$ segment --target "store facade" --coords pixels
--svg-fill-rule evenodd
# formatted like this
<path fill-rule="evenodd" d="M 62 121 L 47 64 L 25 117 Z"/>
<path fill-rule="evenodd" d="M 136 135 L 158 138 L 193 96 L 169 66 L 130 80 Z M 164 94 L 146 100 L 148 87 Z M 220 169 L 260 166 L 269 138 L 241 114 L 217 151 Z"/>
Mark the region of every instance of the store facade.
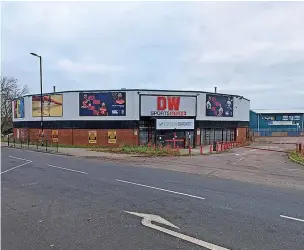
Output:
<path fill-rule="evenodd" d="M 139 128 L 140 138 L 140 144 L 150 143 L 164 146 L 169 144 L 173 146 L 184 147 L 188 145 L 194 146 L 194 134 L 195 126 L 196 108 L 197 96 L 185 95 L 172 95 L 144 94 L 140 96 L 140 124 Z"/>
<path fill-rule="evenodd" d="M 51 138 L 53 133 L 60 144 L 86 145 L 93 144 L 106 146 L 116 146 L 124 144 L 139 145 L 155 144 L 164 146 L 169 145 L 177 147 L 195 147 L 202 144 L 206 145 L 211 144 L 215 141 L 227 141 L 246 140 L 246 131 L 248 130 L 250 101 L 240 96 L 210 93 L 195 91 L 147 90 L 138 89 L 134 90 L 121 89 L 123 90 L 70 91 L 44 94 L 43 101 L 43 115 L 44 133 L 46 138 Z M 38 95 L 28 95 L 13 102 L 14 112 L 13 116 L 14 132 L 14 137 L 24 137 L 34 139 L 38 139 L 41 132 L 40 109 L 40 100 Z M 96 140 L 88 139 L 96 134 Z"/>

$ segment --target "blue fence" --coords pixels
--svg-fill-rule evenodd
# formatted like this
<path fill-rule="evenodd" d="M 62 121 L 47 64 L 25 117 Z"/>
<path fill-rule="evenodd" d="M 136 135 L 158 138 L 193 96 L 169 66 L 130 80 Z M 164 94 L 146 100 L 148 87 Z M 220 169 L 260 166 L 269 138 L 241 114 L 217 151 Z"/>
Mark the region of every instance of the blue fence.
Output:
<path fill-rule="evenodd" d="M 283 129 L 275 128 L 268 128 L 266 129 L 251 129 L 251 133 L 252 132 L 254 136 L 264 136 L 268 137 L 275 136 L 286 136 L 293 137 L 300 136 L 304 136 L 304 130 L 300 129 L 288 128 Z"/>

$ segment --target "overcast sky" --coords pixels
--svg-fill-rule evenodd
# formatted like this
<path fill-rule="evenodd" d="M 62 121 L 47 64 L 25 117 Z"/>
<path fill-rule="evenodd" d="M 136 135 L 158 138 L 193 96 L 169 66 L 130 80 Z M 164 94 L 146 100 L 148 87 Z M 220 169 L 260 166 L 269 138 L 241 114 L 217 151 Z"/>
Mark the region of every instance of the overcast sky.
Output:
<path fill-rule="evenodd" d="M 73 90 L 135 88 L 192 90 L 213 91 L 214 86 L 218 86 L 218 92 L 241 95 L 251 100 L 251 108 L 304 108 L 304 2 L 232 2 L 228 3 L 186 2 L 135 2 L 131 3 L 81 2 L 42 2 L 4 2 L 2 6 L 1 46 L 2 52 L 2 76 L 11 76 L 17 78 L 21 84 L 28 84 L 32 93 L 39 93 L 39 60 L 28 53 L 33 52 L 43 56 L 44 92 L 52 92 L 52 86 L 56 85 L 58 91 Z"/>

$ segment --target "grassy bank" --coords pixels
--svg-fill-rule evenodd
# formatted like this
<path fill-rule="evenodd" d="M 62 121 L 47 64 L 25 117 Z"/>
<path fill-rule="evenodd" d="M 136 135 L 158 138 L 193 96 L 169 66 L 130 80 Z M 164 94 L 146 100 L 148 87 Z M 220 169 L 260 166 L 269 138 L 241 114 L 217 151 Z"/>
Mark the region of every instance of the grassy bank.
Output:
<path fill-rule="evenodd" d="M 292 151 L 290 152 L 289 153 L 289 158 L 294 161 L 303 165 L 304 165 L 304 155 L 296 152 L 297 151 Z"/>
<path fill-rule="evenodd" d="M 178 150 L 167 147 L 158 147 L 154 148 L 153 146 L 133 146 L 123 145 L 123 146 L 112 148 L 107 147 L 93 148 L 89 150 L 100 152 L 108 152 L 115 153 L 128 154 L 132 154 L 150 156 L 180 156 L 181 154 Z"/>

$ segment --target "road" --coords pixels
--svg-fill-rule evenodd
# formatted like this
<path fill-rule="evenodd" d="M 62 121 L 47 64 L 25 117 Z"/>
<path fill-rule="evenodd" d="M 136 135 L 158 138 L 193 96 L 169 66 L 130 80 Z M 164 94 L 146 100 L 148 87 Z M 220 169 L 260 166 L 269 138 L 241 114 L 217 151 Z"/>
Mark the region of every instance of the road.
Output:
<path fill-rule="evenodd" d="M 149 249 L 212 249 L 202 247 L 182 236 L 177 237 L 141 224 L 142 218 L 128 212 L 157 215 L 178 227 L 176 228 L 151 221 L 152 224 L 171 231 L 205 242 L 214 244 L 214 250 L 223 249 L 282 249 L 303 250 L 304 242 L 304 194 L 302 190 L 284 188 L 277 188 L 218 178 L 209 176 L 188 174 L 159 169 L 133 167 L 121 163 L 117 164 L 99 161 L 6 148 L 2 148 L 1 180 L 2 178 L 2 249 Z"/>

